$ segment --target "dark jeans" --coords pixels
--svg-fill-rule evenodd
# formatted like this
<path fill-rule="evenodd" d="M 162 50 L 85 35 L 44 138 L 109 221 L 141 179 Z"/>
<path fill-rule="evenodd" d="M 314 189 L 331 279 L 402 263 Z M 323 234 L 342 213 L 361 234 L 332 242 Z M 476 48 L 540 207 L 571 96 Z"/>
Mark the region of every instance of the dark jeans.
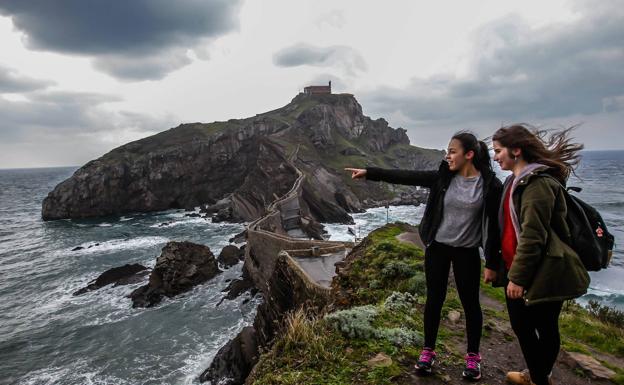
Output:
<path fill-rule="evenodd" d="M 481 261 L 477 246 L 473 248 L 454 247 L 439 243 L 434 241 L 425 251 L 425 268 L 427 291 L 424 319 L 425 346 L 434 349 L 436 343 L 440 320 L 442 307 L 446 297 L 450 267 L 452 263 L 457 290 L 464 310 L 466 320 L 467 352 L 478 353 L 480 343 L 483 321 L 479 298 L 479 293 L 481 265 Z"/>
<path fill-rule="evenodd" d="M 547 377 L 551 372 L 558 355 L 560 347 L 560 338 L 558 320 L 563 302 L 559 301 L 548 302 L 526 306 L 523 299 L 510 299 L 506 297 L 506 301 L 511 325 L 517 337 L 533 382 L 537 385 L 548 385 Z"/>

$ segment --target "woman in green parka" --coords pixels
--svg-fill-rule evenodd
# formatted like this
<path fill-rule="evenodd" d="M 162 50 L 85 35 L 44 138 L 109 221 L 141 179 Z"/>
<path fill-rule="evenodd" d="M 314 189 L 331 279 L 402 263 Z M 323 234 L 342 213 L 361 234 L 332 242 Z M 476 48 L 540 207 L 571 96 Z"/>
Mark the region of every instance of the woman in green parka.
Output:
<path fill-rule="evenodd" d="M 501 169 L 513 171 L 505 182 L 499 215 L 499 222 L 501 231 L 502 259 L 499 271 L 485 269 L 485 281 L 503 280 L 505 286 L 506 302 L 511 324 L 520 344 L 528 369 L 520 372 L 509 371 L 506 378 L 511 383 L 525 385 L 548 385 L 553 383 L 550 375 L 560 349 L 560 341 L 558 320 L 564 300 L 578 297 L 586 293 L 589 283 L 589 276 L 578 255 L 569 247 L 570 233 L 566 220 L 566 205 L 563 189 L 571 172 L 580 160 L 579 152 L 584 146 L 570 142 L 569 129 L 554 133 L 547 138 L 546 132 L 533 129 L 526 125 L 514 125 L 498 129 L 493 136 L 494 160 L 500 164 Z"/>

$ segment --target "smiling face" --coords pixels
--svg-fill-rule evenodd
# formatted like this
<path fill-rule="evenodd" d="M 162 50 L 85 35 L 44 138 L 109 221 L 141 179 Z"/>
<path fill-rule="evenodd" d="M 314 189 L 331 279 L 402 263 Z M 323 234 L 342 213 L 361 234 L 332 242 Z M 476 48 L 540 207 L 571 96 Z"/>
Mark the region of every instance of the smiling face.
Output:
<path fill-rule="evenodd" d="M 502 170 L 512 170 L 516 163 L 514 160 L 514 156 L 520 156 L 520 149 L 510 149 L 501 145 L 499 141 L 494 140 L 493 143 L 494 155 L 494 159 L 500 166 Z"/>
<path fill-rule="evenodd" d="M 452 139 L 449 143 L 446 156 L 445 158 L 449 165 L 449 169 L 452 171 L 456 171 L 460 170 L 464 167 L 471 162 L 474 155 L 474 151 L 470 151 L 467 153 L 465 153 L 460 141 L 456 139 Z"/>

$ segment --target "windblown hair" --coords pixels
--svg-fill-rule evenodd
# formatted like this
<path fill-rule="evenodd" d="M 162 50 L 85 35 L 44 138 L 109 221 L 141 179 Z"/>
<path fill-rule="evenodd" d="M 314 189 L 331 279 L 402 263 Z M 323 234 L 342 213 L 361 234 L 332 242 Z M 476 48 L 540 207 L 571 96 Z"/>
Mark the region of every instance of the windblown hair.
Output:
<path fill-rule="evenodd" d="M 579 152 L 584 148 L 584 144 L 572 143 L 572 139 L 569 135 L 576 126 L 557 131 L 541 130 L 527 124 L 515 124 L 498 129 L 492 137 L 492 141 L 497 141 L 503 146 L 509 149 L 520 148 L 523 159 L 530 163 L 540 163 L 552 167 L 552 175 L 565 185 L 568 178 L 575 170 L 581 159 Z"/>
<path fill-rule="evenodd" d="M 474 165 L 481 173 L 488 172 L 493 172 L 489 150 L 485 142 L 478 140 L 474 134 L 468 131 L 461 131 L 454 134 L 451 140 L 454 139 L 458 140 L 461 144 L 464 151 L 464 154 L 470 151 L 474 151 L 474 157 L 471 159 Z"/>

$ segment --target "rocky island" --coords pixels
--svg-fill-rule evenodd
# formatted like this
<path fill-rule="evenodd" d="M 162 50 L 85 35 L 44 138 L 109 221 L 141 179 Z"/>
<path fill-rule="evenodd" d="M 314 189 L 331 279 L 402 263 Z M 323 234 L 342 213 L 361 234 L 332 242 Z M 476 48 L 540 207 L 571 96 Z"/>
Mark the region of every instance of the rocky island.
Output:
<path fill-rule="evenodd" d="M 44 220 L 93 217 L 201 206 L 217 220 L 250 221 L 259 217 L 265 212 L 266 206 L 289 190 L 297 177 L 297 172 L 286 160 L 298 146 L 299 150 L 293 164 L 306 175 L 303 185 L 302 207 L 311 219 L 321 222 L 352 222 L 349 213 L 391 202 L 396 205 L 421 202 L 423 193 L 416 188 L 369 185 L 355 182 L 341 169 L 345 166 L 379 166 L 423 169 L 436 167 L 443 155 L 442 151 L 419 148 L 411 145 L 404 129 L 390 127 L 384 119 L 373 120 L 363 114 L 361 106 L 352 94 L 331 94 L 309 95 L 301 93 L 284 107 L 248 118 L 209 123 L 188 123 L 121 146 L 79 168 L 72 176 L 55 187 L 42 202 L 42 216 Z"/>

